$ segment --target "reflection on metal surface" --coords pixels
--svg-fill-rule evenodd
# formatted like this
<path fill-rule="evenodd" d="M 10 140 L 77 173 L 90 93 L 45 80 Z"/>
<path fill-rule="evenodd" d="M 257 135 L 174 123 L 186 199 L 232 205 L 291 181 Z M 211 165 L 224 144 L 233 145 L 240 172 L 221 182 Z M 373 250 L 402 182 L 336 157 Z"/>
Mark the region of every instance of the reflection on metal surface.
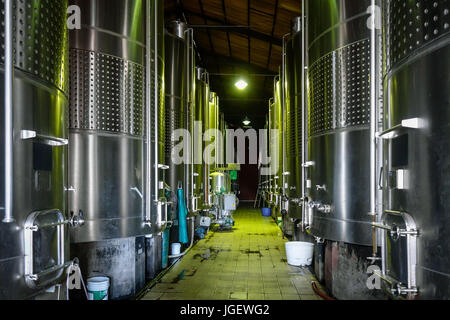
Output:
<path fill-rule="evenodd" d="M 64 273 L 64 263 L 69 261 L 69 242 L 67 225 L 35 231 L 26 228 L 27 218 L 34 212 L 47 208 L 55 208 L 57 220 L 64 221 L 68 219 L 66 195 L 67 179 L 67 148 L 68 132 L 67 128 L 68 86 L 68 34 L 66 26 L 67 1 L 62 0 L 22 1 L 3 1 L 13 6 L 12 19 L 14 36 L 11 40 L 14 48 L 14 82 L 13 89 L 14 108 L 9 116 L 13 118 L 12 133 L 16 138 L 11 146 L 14 153 L 14 168 L 8 173 L 12 175 L 12 215 L 15 221 L 8 224 L 0 221 L 0 299 L 22 299 L 33 298 L 43 290 L 59 282 Z M 5 205 L 5 162 L 1 161 L 2 168 L 0 175 L 0 202 Z M 30 251 L 30 246 L 25 247 L 26 233 L 34 233 L 36 247 Z M 2 70 L 8 58 L 2 49 L 1 56 Z M 52 225 L 54 218 L 40 216 L 39 218 L 48 221 L 41 223 Z M 1 70 L 0 86 L 4 87 L 4 71 Z M 21 140 L 22 129 L 27 130 L 25 136 L 32 139 Z M 2 112 L 0 119 L 3 133 L 5 117 Z M 1 33 L 0 43 L 5 46 L 5 33 Z M 5 23 L 5 11 L 1 10 L 1 21 Z M 1 151 L 5 146 L 2 138 L 0 139 Z M 33 270 L 30 269 L 29 259 L 33 260 Z M 6 107 L 2 98 L 2 111 Z"/>
<path fill-rule="evenodd" d="M 303 197 L 302 190 L 303 178 L 302 157 L 304 144 L 303 143 L 303 108 L 304 90 L 303 76 L 304 72 L 302 57 L 304 49 L 303 46 L 303 34 L 301 33 L 302 19 L 299 17 L 293 21 L 293 28 L 291 38 L 286 44 L 286 57 L 285 61 L 286 65 L 285 70 L 286 74 L 285 85 L 285 101 L 286 107 L 285 114 L 287 118 L 285 122 L 286 165 L 286 169 L 289 173 L 286 179 L 287 185 L 286 195 L 291 200 L 287 206 L 287 217 L 295 221 L 295 219 L 303 219 L 302 210 L 302 201 L 299 200 Z"/>
<path fill-rule="evenodd" d="M 370 131 L 372 106 L 371 99 L 371 89 L 376 79 L 371 80 L 372 65 L 371 56 L 372 41 L 370 31 L 367 27 L 368 9 L 372 1 L 318 1 L 308 0 L 307 16 L 315 19 L 309 19 L 308 31 L 309 43 L 308 49 L 309 61 L 308 75 L 309 87 L 308 125 L 309 141 L 309 162 L 304 164 L 308 171 L 311 185 L 319 187 L 310 189 L 309 197 L 316 205 L 310 208 L 311 217 L 310 226 L 313 235 L 331 240 L 363 245 L 372 245 L 370 207 L 370 175 L 371 165 Z"/>
<path fill-rule="evenodd" d="M 144 93 L 145 63 L 143 59 L 145 50 L 144 27 L 145 5 L 141 0 L 128 1 L 113 7 L 106 0 L 87 1 L 73 1 L 84 13 L 91 12 L 102 19 L 91 19 L 85 13 L 82 29 L 71 32 L 70 64 L 71 68 L 70 125 L 70 183 L 78 192 L 70 194 L 70 211 L 77 212 L 82 209 L 86 215 L 86 227 L 72 231 L 72 242 L 96 241 L 147 234 L 142 224 L 144 201 L 140 195 L 130 188 L 144 189 L 143 181 L 144 171 L 143 165 L 144 147 Z M 139 54 L 131 56 L 112 44 L 124 42 L 134 45 Z M 105 11 L 106 6 L 111 9 L 109 18 L 95 13 Z M 111 42 L 102 41 L 106 33 Z M 109 48 L 102 47 L 105 43 L 111 43 Z M 82 36 L 88 31 L 89 37 Z M 108 20 L 115 17 L 117 21 Z"/>
<path fill-rule="evenodd" d="M 164 188 L 160 188 L 164 171 L 167 167 L 164 161 L 164 92 L 163 21 L 162 17 L 163 1 L 125 0 L 94 0 L 90 1 L 72 0 L 71 4 L 80 6 L 82 14 L 82 29 L 71 31 L 70 40 L 71 93 L 70 100 L 70 164 L 69 180 L 76 192 L 71 192 L 69 207 L 72 212 L 84 211 L 84 226 L 71 231 L 72 254 L 79 256 L 84 272 L 101 272 L 109 276 L 111 281 L 111 299 L 130 297 L 142 288 L 145 276 L 145 258 L 142 254 L 144 243 L 140 244 L 140 251 L 136 249 L 142 236 L 162 231 L 167 220 L 167 202 L 163 196 Z M 119 264 L 110 264 L 115 260 Z M 126 260 L 132 260 L 132 265 Z"/>
<path fill-rule="evenodd" d="M 385 40 L 384 49 L 386 53 L 385 104 L 386 113 L 384 124 L 388 130 L 380 134 L 384 147 L 384 167 L 382 184 L 384 200 L 385 222 L 391 229 L 384 232 L 383 258 L 384 276 L 391 278 L 392 283 L 399 284 L 394 289 L 394 294 L 400 294 L 410 298 L 418 297 L 424 299 L 450 299 L 450 261 L 449 254 L 450 220 L 448 179 L 450 159 L 448 144 L 448 116 L 450 84 L 449 74 L 450 56 L 450 5 L 447 0 L 425 1 L 400 1 L 388 0 L 384 6 L 384 26 Z M 407 188 L 402 181 L 407 176 Z M 399 218 L 398 211 L 402 215 L 409 218 Z"/>

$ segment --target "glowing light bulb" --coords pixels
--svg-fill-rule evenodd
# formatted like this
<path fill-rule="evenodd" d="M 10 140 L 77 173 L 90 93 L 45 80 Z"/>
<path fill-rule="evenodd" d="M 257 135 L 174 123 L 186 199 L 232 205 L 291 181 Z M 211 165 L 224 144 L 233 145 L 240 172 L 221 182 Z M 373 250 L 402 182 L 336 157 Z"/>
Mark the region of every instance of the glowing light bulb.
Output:
<path fill-rule="evenodd" d="M 239 90 L 243 90 L 247 88 L 248 87 L 248 83 L 243 80 L 239 80 L 235 85 Z"/>

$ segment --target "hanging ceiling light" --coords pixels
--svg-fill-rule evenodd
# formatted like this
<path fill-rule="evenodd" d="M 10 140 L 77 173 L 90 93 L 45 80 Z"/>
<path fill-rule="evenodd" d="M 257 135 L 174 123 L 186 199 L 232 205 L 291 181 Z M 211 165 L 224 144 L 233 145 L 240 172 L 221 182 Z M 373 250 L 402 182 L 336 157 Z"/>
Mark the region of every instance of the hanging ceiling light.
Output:
<path fill-rule="evenodd" d="M 235 85 L 239 90 L 243 90 L 247 88 L 248 87 L 248 83 L 245 81 L 241 79 L 240 81 L 239 79 L 238 83 L 237 81 Z"/>
<path fill-rule="evenodd" d="M 242 124 L 243 123 L 245 126 L 249 126 L 251 123 L 250 119 L 247 117 L 243 120 Z"/>

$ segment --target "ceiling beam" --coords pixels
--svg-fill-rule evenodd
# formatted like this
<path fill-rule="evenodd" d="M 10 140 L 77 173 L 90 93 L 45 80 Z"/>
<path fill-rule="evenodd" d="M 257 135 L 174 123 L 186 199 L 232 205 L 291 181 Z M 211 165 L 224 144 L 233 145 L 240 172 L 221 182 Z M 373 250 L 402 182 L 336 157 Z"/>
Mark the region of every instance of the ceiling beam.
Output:
<path fill-rule="evenodd" d="M 248 12 L 247 13 L 247 23 L 251 31 L 251 0 L 248 0 L 247 3 Z M 248 36 L 248 63 L 251 64 L 251 38 L 252 37 Z"/>
<path fill-rule="evenodd" d="M 249 28 L 241 28 L 240 26 L 236 26 L 229 24 L 225 23 L 223 20 L 205 15 L 202 15 L 202 13 L 195 12 L 184 8 L 183 10 L 185 14 L 202 18 L 221 25 L 226 25 L 230 26 L 233 32 L 244 36 L 254 38 L 266 42 L 268 42 L 275 46 L 282 47 L 282 39 L 277 38 L 273 36 L 253 30 Z M 239 27 L 235 29 L 231 27 Z M 170 14 L 169 12 L 166 14 Z"/>
<path fill-rule="evenodd" d="M 222 55 L 214 53 L 203 51 L 201 54 L 204 62 L 207 63 L 220 64 L 224 64 L 237 67 L 248 70 L 249 73 L 260 73 L 269 74 L 273 73 L 275 77 L 276 73 L 274 73 L 271 70 L 251 64 L 246 61 L 235 58 Z"/>
<path fill-rule="evenodd" d="M 207 18 L 204 11 L 202 0 L 198 0 L 199 5 L 201 10 L 201 16 L 203 17 L 205 25 L 206 23 L 207 25 Z M 207 30 L 207 32 L 210 44 L 211 49 L 214 54 L 215 52 L 214 46 L 213 44 L 211 34 L 209 30 Z M 220 68 L 221 67 L 217 66 L 218 71 L 220 72 Z"/>
<path fill-rule="evenodd" d="M 274 34 L 276 25 L 278 10 L 278 4 L 279 0 L 276 0 L 275 5 L 275 10 L 273 20 L 273 25 L 271 34 L 273 38 Z M 269 51 L 267 67 L 268 70 L 270 65 L 271 60 L 272 48 L 272 44 L 270 44 Z"/>
<path fill-rule="evenodd" d="M 228 25 L 227 16 L 225 1 L 226 0 L 222 0 L 222 8 L 224 17 L 224 21 L 226 25 Z M 230 34 L 228 30 L 227 31 L 227 37 L 229 52 L 230 57 L 232 57 L 232 49 L 231 45 Z"/>
<path fill-rule="evenodd" d="M 275 7 L 274 18 L 273 22 L 272 35 L 273 37 L 274 33 L 276 24 L 277 15 L 278 11 L 278 0 L 276 0 Z M 268 58 L 267 67 L 265 68 L 269 69 L 270 67 L 271 58 L 272 52 L 272 48 L 273 48 L 272 44 L 270 44 Z M 266 87 L 266 83 L 267 79 L 265 79 L 264 83 L 264 87 Z"/>

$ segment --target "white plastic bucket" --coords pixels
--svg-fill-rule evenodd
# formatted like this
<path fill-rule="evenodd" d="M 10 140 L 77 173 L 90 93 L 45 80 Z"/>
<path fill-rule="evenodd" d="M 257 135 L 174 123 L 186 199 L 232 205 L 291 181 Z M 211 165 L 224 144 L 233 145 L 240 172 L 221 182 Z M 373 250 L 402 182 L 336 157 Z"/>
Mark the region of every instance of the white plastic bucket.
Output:
<path fill-rule="evenodd" d="M 181 254 L 181 244 L 179 243 L 173 243 L 171 246 L 171 254 L 172 256 L 176 256 Z"/>
<path fill-rule="evenodd" d="M 311 266 L 313 259 L 314 248 L 314 244 L 306 242 L 287 242 L 286 245 L 286 252 L 288 264 L 294 266 Z"/>
<path fill-rule="evenodd" d="M 97 301 L 102 300 L 108 300 L 108 292 L 110 284 L 110 281 L 108 277 L 92 277 L 87 280 L 87 283 L 88 299 L 91 300 Z"/>

